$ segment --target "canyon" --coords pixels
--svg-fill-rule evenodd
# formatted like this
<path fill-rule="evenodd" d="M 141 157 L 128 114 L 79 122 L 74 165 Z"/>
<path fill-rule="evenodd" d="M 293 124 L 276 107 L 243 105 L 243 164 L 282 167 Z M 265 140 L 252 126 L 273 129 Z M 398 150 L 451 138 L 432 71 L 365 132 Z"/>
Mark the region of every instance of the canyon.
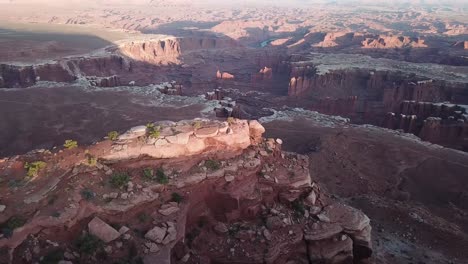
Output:
<path fill-rule="evenodd" d="M 0 0 L 3 13 L 0 25 L 0 263 L 344 263 L 464 263 L 468 261 L 467 183 L 468 145 L 468 62 L 466 5 L 455 1 L 397 1 L 382 4 L 364 0 L 348 1 L 243 1 L 239 3 L 216 3 L 212 0 L 192 1 L 152 1 L 134 0 L 78 1 Z"/>

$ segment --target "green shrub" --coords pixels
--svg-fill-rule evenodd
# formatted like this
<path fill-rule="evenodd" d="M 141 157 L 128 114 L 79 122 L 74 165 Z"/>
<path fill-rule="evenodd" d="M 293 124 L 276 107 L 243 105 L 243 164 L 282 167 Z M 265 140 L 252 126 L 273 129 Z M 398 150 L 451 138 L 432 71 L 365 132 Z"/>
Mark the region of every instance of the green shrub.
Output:
<path fill-rule="evenodd" d="M 117 140 L 117 139 L 119 135 L 120 134 L 116 131 L 113 131 L 109 132 L 107 136 L 109 140 L 113 141 Z"/>
<path fill-rule="evenodd" d="M 149 181 L 154 180 L 154 172 L 152 168 L 145 168 L 142 175 L 143 179 L 144 179 Z"/>
<path fill-rule="evenodd" d="M 90 154 L 86 154 L 86 161 L 87 165 L 93 167 L 97 165 L 97 158 Z"/>
<path fill-rule="evenodd" d="M 73 140 L 66 140 L 64 144 L 62 145 L 67 149 L 72 149 L 78 147 L 78 142 Z"/>
<path fill-rule="evenodd" d="M 171 201 L 179 203 L 183 201 L 183 196 L 178 193 L 174 192 L 171 195 Z"/>
<path fill-rule="evenodd" d="M 78 238 L 78 239 L 75 243 L 80 253 L 88 255 L 90 255 L 96 252 L 102 245 L 101 241 L 96 237 L 95 236 L 88 233 L 87 233 Z"/>
<path fill-rule="evenodd" d="M 155 138 L 155 139 L 159 138 L 161 129 L 161 126 L 156 126 L 152 123 L 149 123 L 146 125 L 147 129 L 148 137 Z"/>
<path fill-rule="evenodd" d="M 156 172 L 156 181 L 161 184 L 168 184 L 169 182 L 169 180 L 164 171 L 162 168 L 158 168 Z"/>
<path fill-rule="evenodd" d="M 80 193 L 83 199 L 88 200 L 88 201 L 93 199 L 95 197 L 95 193 L 91 190 L 87 188 L 86 188 L 84 189 L 80 192 Z"/>
<path fill-rule="evenodd" d="M 24 166 L 24 167 L 27 171 L 27 176 L 31 178 L 34 177 L 36 177 L 38 175 L 39 171 L 46 167 L 47 164 L 45 162 L 41 161 L 37 161 L 30 163 L 26 162 Z"/>
<path fill-rule="evenodd" d="M 110 178 L 110 179 L 109 183 L 115 188 L 121 188 L 125 186 L 130 180 L 130 176 L 125 172 L 116 172 L 118 173 L 114 173 Z"/>
<path fill-rule="evenodd" d="M 219 161 L 210 159 L 211 160 L 206 160 L 204 164 L 207 169 L 213 171 L 219 170 L 221 166 L 221 163 Z"/>

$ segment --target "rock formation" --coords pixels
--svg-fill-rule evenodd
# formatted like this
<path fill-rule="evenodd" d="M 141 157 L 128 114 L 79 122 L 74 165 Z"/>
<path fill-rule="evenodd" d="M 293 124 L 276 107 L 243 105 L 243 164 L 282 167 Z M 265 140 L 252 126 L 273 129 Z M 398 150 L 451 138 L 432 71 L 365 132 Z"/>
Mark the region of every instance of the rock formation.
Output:
<path fill-rule="evenodd" d="M 235 78 L 234 75 L 231 74 L 226 72 L 222 72 L 218 70 L 216 74 L 216 78 L 222 80 L 233 80 Z"/>
<path fill-rule="evenodd" d="M 0 171 L 10 180 L 23 176 L 21 163 L 33 160 L 43 160 L 46 165 L 36 173 L 34 180 L 28 179 L 27 188 L 20 186 L 2 191 L 5 195 L 1 202 L 6 204 L 0 216 L 3 235 L 0 239 L 0 259 L 17 263 L 53 259 L 57 261 L 77 261 L 111 263 L 121 259 L 146 263 L 348 263 L 365 261 L 372 255 L 370 219 L 362 212 L 332 199 L 309 174 L 309 161 L 307 156 L 281 151 L 282 140 L 261 138 L 266 129 L 256 121 L 232 120 L 228 123 L 204 120 L 161 122 L 152 125 L 135 127 L 115 138 L 89 146 L 52 153 L 48 151 L 7 159 L 0 162 Z M 25 206 L 11 206 L 24 200 Z"/>
<path fill-rule="evenodd" d="M 170 38 L 142 40 L 124 43 L 118 47 L 119 53 L 120 53 L 129 58 L 139 61 L 147 62 L 153 64 L 160 64 L 179 63 L 180 56 L 189 52 L 197 50 L 212 49 L 219 49 L 237 47 L 241 46 L 235 41 L 230 39 L 203 37 L 185 37 L 183 38 Z"/>
<path fill-rule="evenodd" d="M 403 101 L 398 109 L 394 112 L 388 113 L 384 122 L 384 127 L 395 129 L 400 129 L 407 133 L 415 134 L 424 140 L 458 149 L 467 150 L 466 138 L 468 137 L 468 122 L 467 109 L 459 105 L 436 103 L 409 101 Z"/>
<path fill-rule="evenodd" d="M 424 40 L 419 38 L 413 38 L 405 36 L 386 36 L 382 35 L 376 38 L 366 38 L 362 43 L 363 48 L 385 49 L 398 48 L 407 48 L 409 47 L 414 48 L 423 48 L 427 47 Z"/>

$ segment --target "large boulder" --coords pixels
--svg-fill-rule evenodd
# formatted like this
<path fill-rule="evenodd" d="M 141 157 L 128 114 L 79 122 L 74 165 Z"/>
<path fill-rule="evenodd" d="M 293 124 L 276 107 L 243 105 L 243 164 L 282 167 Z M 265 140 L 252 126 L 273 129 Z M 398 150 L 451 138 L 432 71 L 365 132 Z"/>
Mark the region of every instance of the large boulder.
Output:
<path fill-rule="evenodd" d="M 106 243 L 108 243 L 116 239 L 120 236 L 120 233 L 112 227 L 99 218 L 95 216 L 88 224 L 88 228 L 90 233 Z"/>
<path fill-rule="evenodd" d="M 250 136 L 253 144 L 259 143 L 261 141 L 263 133 L 265 132 L 265 128 L 256 120 L 251 120 L 248 122 L 249 128 Z"/>
<path fill-rule="evenodd" d="M 163 240 L 166 234 L 166 230 L 168 230 L 164 227 L 161 227 L 157 226 L 145 233 L 145 238 L 157 243 L 161 243 Z"/>

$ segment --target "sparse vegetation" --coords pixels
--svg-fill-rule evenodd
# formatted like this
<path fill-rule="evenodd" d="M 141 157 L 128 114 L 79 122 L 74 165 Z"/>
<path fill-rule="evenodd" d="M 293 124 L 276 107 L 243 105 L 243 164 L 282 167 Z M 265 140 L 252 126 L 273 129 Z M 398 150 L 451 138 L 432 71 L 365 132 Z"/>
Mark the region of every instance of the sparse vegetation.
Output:
<path fill-rule="evenodd" d="M 219 161 L 210 159 L 208 160 L 206 160 L 204 164 L 207 169 L 213 171 L 219 170 L 221 166 L 221 163 Z"/>
<path fill-rule="evenodd" d="M 88 200 L 88 201 L 93 199 L 95 197 L 95 193 L 91 190 L 87 188 L 86 188 L 84 189 L 80 192 L 80 193 L 83 199 Z"/>
<path fill-rule="evenodd" d="M 173 192 L 171 195 L 171 201 L 175 202 L 180 203 L 183 201 L 183 196 L 176 192 Z"/>
<path fill-rule="evenodd" d="M 64 144 L 62 145 L 67 149 L 73 149 L 77 147 L 78 147 L 78 142 L 73 140 L 66 140 Z"/>
<path fill-rule="evenodd" d="M 130 176 L 125 172 L 115 172 L 110 178 L 110 179 L 109 183 L 115 188 L 123 188 L 130 180 Z"/>
<path fill-rule="evenodd" d="M 234 117 L 228 117 L 227 120 L 228 124 L 230 125 L 234 123 L 235 121 Z"/>
<path fill-rule="evenodd" d="M 194 240 L 199 236 L 201 232 L 200 229 L 196 228 L 195 228 L 189 232 L 186 236 L 187 240 L 187 244 L 190 248 L 191 247 Z"/>
<path fill-rule="evenodd" d="M 142 175 L 143 179 L 144 179 L 149 181 L 154 180 L 154 172 L 152 168 L 145 168 Z"/>
<path fill-rule="evenodd" d="M 112 131 L 110 132 L 109 132 L 107 136 L 109 140 L 114 141 L 116 141 L 119 135 L 120 134 L 116 131 Z"/>
<path fill-rule="evenodd" d="M 62 260 L 63 260 L 64 256 L 64 252 L 62 249 L 58 248 L 53 250 L 48 253 L 41 259 L 39 263 L 42 264 L 53 264 L 57 263 Z"/>
<path fill-rule="evenodd" d="M 144 212 L 142 212 L 138 214 L 137 217 L 140 223 L 144 223 L 149 221 L 150 220 L 150 216 L 149 216 Z"/>
<path fill-rule="evenodd" d="M 159 138 L 161 129 L 162 129 L 161 126 L 156 126 L 152 123 L 148 123 L 146 126 L 148 135 L 148 137 L 155 138 L 155 139 Z"/>
<path fill-rule="evenodd" d="M 294 211 L 295 211 L 297 216 L 303 216 L 305 212 L 306 209 L 304 204 L 302 200 L 298 199 L 297 199 L 292 202 L 292 207 Z"/>
<path fill-rule="evenodd" d="M 27 161 L 24 166 L 24 167 L 27 171 L 27 177 L 32 178 L 32 177 L 36 177 L 38 175 L 39 171 L 45 168 L 47 164 L 45 162 L 41 161 L 37 161 L 29 163 Z"/>
<path fill-rule="evenodd" d="M 76 240 L 76 245 L 80 253 L 88 255 L 90 255 L 96 252 L 102 245 L 101 241 L 96 237 L 95 236 L 88 233 L 87 233 L 78 238 L 77 242 Z"/>
<path fill-rule="evenodd" d="M 202 125 L 201 121 L 195 121 L 193 124 L 194 129 L 200 129 Z"/>
<path fill-rule="evenodd" d="M 158 168 L 155 173 L 154 170 L 151 168 L 145 168 L 142 175 L 143 179 L 150 181 L 155 181 L 160 184 L 167 184 L 169 183 L 169 179 L 162 168 Z"/>
<path fill-rule="evenodd" d="M 97 165 L 97 158 L 90 154 L 86 154 L 86 164 L 89 166 L 93 167 Z"/>
<path fill-rule="evenodd" d="M 4 223 L 0 226 L 2 234 L 6 237 L 11 237 L 11 234 L 12 236 L 14 230 L 18 228 L 23 226 L 26 222 L 26 221 L 27 220 L 20 216 L 12 216 L 8 221 Z"/>
<path fill-rule="evenodd" d="M 156 171 L 156 181 L 161 184 L 168 184 L 169 182 L 169 180 L 163 169 L 164 168 L 158 168 Z"/>

